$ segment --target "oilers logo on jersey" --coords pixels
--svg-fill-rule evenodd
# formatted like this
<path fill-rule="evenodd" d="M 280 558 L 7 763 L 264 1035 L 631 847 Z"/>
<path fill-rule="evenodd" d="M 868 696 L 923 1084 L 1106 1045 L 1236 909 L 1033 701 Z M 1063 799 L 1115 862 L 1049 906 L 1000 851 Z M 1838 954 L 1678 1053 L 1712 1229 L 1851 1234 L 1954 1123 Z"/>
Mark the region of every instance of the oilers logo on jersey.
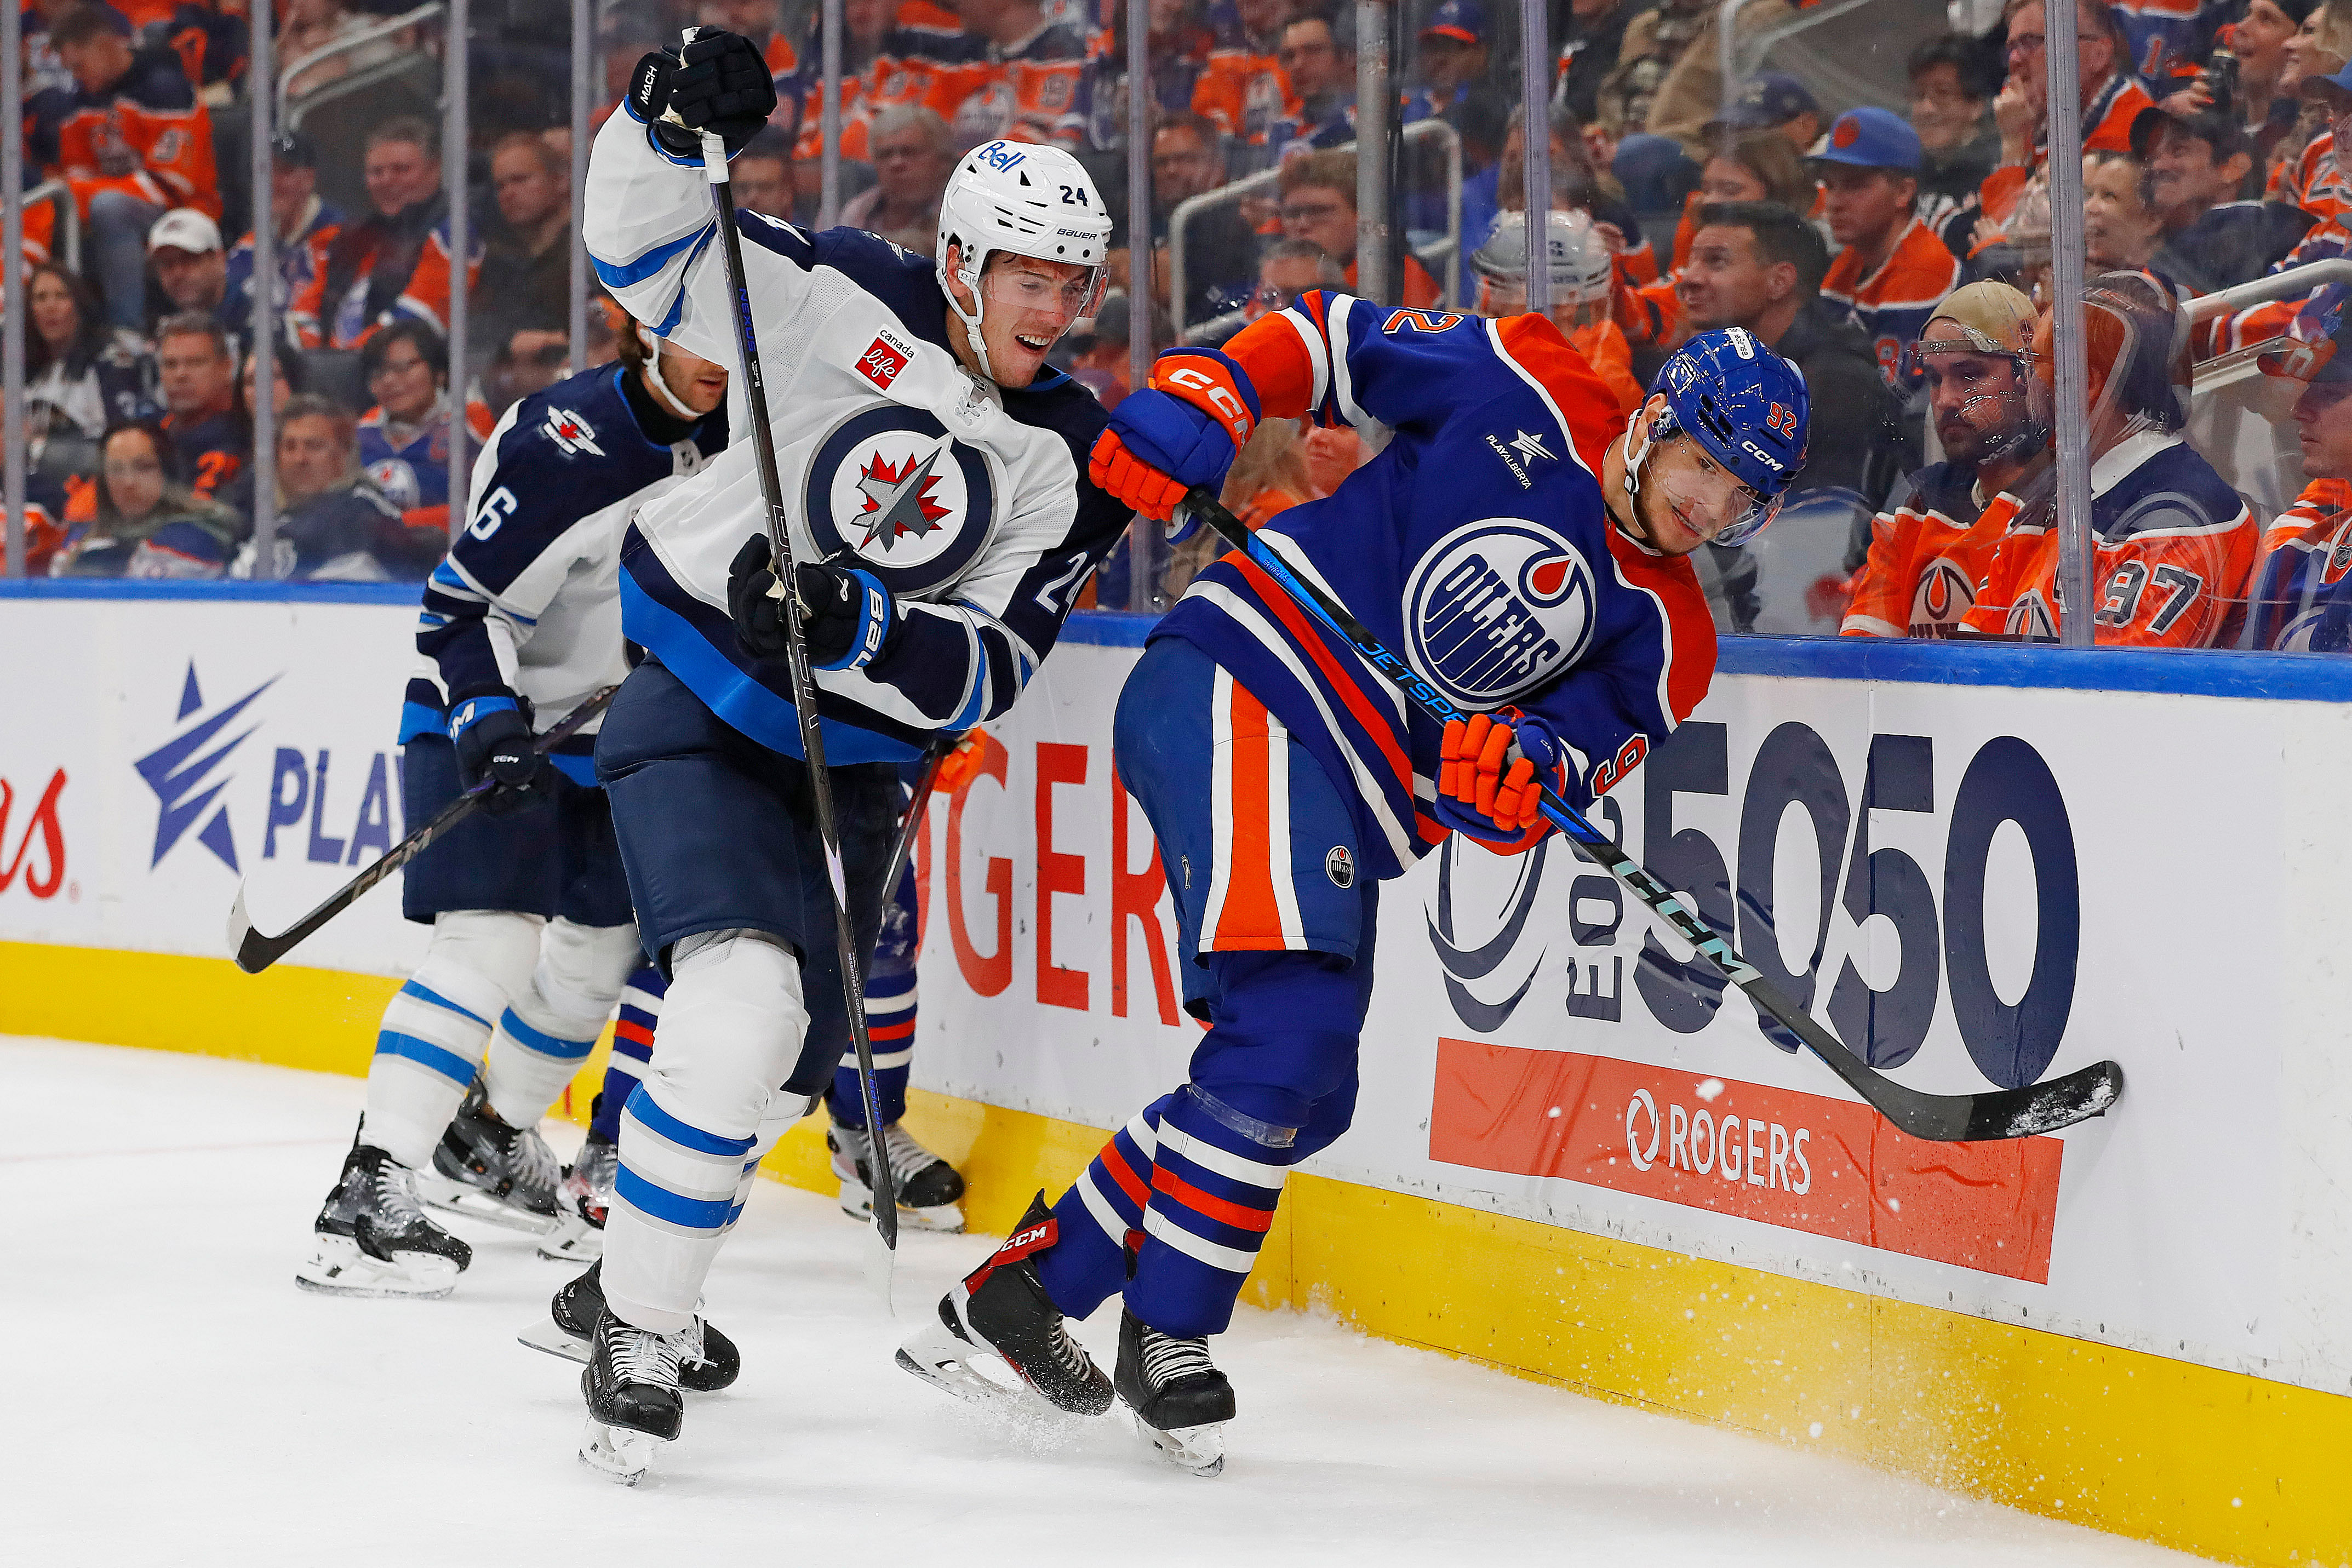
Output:
<path fill-rule="evenodd" d="M 1922 574 L 1916 593 L 1910 626 L 1915 628 L 1926 626 L 1948 627 L 1957 624 L 1976 601 L 1976 584 L 1950 560 L 1938 558 Z"/>
<path fill-rule="evenodd" d="M 1424 556 L 1410 576 L 1405 595 L 1408 655 L 1416 671 L 1465 709 L 1491 707 L 1538 685 L 1582 654 L 1593 632 L 1595 585 L 1585 555 L 1559 535 L 1524 519 L 1488 519 L 1454 530 Z"/>
<path fill-rule="evenodd" d="M 988 464 L 978 449 L 950 437 L 943 423 L 926 412 L 894 404 L 864 409 L 845 419 L 820 443 L 808 471 L 805 494 L 810 531 L 827 558 L 846 551 L 897 595 L 918 595 L 955 580 L 986 543 L 994 520 L 994 491 Z"/>

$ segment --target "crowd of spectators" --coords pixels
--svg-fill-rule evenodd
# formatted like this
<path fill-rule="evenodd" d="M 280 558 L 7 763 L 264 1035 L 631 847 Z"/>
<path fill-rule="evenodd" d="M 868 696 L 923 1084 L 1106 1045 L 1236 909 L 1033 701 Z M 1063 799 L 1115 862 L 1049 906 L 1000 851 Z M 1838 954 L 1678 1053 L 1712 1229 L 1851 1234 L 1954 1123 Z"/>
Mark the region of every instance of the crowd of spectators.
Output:
<path fill-rule="evenodd" d="M 452 159 L 418 102 L 368 91 L 405 57 L 431 62 L 438 37 L 386 21 L 397 0 L 295 0 L 275 8 L 290 95 L 380 101 L 327 155 L 301 131 L 279 133 L 268 192 L 247 192 L 233 140 L 246 83 L 245 12 L 225 0 L 39 0 L 26 15 L 27 182 L 58 181 L 64 196 L 27 208 L 28 411 L 37 571 L 415 575 L 446 535 L 453 420 L 478 442 L 505 406 L 563 374 L 575 241 L 562 0 L 482 0 L 471 46 L 475 143 Z M 1773 68 L 1722 82 L 1718 0 L 1552 0 L 1551 223 L 1532 245 L 1523 207 L 1526 125 L 1516 15 L 1473 0 L 1402 0 L 1395 25 L 1393 125 L 1442 121 L 1451 135 L 1407 138 L 1392 178 L 1385 293 L 1407 307 L 1519 310 L 1529 261 L 1550 268 L 1553 317 L 1630 408 L 1662 360 L 1696 331 L 1741 326 L 1803 369 L 1817 412 L 1799 495 L 1850 520 L 1842 557 L 1807 593 L 1814 623 L 1895 635 L 2056 633 L 2055 587 L 1980 552 L 1990 537 L 2050 533 L 2046 439 L 2051 238 L 2045 72 L 2052 0 L 1953 6 L 1979 25 L 1910 47 L 1899 104 L 1824 105 L 1804 80 Z M 993 136 L 1057 142 L 1087 162 L 1117 221 L 1108 303 L 1065 340 L 1062 359 L 1108 403 L 1125 395 L 1137 311 L 1153 342 L 1216 342 L 1307 289 L 1359 283 L 1356 8 L 1332 0 L 1150 0 L 1146 42 L 1150 230 L 1128 234 L 1128 7 L 1112 0 L 845 0 L 838 218 L 928 255 L 946 181 L 962 151 Z M 2293 375 L 2323 359 L 2342 311 L 2326 292 L 2222 313 L 2178 343 L 2173 314 L 2185 300 L 2351 249 L 2352 174 L 2336 167 L 2335 132 L 2352 132 L 2352 0 L 2227 0 L 2198 8 L 2075 0 L 2097 451 L 2102 563 L 2128 560 L 2130 474 L 2231 512 L 2172 529 L 2206 540 L 2197 591 L 2230 612 L 2172 615 L 2153 633 L 2147 590 L 2094 609 L 2103 638 L 2209 642 L 2239 637 L 2273 545 L 2256 537 L 2273 520 L 2189 474 L 2182 378 L 2190 358 L 2238 353 Z M 636 56 L 698 21 L 759 40 L 781 89 L 774 122 L 735 160 L 736 199 L 750 211 L 814 224 L 823 199 L 822 29 L 815 0 L 603 0 L 597 20 L 608 116 Z M 255 214 L 276 234 L 278 562 L 253 560 L 252 376 Z M 1270 431 L 1228 497 L 1256 515 L 1328 492 L 1363 455 L 1353 433 Z M 1709 551 L 1701 570 L 1727 629 L 1759 624 L 1755 566 Z M 1797 26 L 1819 0 L 1747 0 L 1737 25 L 1743 42 Z M 2344 521 L 2319 470 L 2290 515 L 2304 531 Z M 467 275 L 467 363 L 449 363 L 448 320 L 457 267 Z M 1967 548 L 1914 559 L 1927 516 Z M 608 357 L 615 318 L 599 303 L 586 354 Z M 66 268 L 57 214 L 71 206 L 79 268 Z M 453 254 L 451 209 L 468 203 L 469 255 Z M 1169 561 L 1155 592 L 1180 590 L 1186 563 Z"/>

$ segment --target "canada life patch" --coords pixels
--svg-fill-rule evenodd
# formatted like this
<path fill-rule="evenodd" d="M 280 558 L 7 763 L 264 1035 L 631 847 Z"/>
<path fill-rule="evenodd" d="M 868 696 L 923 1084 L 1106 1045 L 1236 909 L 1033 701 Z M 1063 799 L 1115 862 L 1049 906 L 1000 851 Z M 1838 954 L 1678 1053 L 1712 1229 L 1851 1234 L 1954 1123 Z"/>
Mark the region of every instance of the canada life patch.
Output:
<path fill-rule="evenodd" d="M 856 369 L 878 388 L 887 390 L 909 363 L 909 354 L 877 335 L 856 363 Z"/>
<path fill-rule="evenodd" d="M 1444 536 L 1415 566 L 1406 585 L 1406 652 L 1415 670 L 1462 707 L 1487 707 L 1528 691 L 1550 678 L 1584 653 L 1593 633 L 1596 589 L 1593 573 L 1580 551 L 1559 534 L 1524 519 L 1491 519 L 1466 525 Z"/>

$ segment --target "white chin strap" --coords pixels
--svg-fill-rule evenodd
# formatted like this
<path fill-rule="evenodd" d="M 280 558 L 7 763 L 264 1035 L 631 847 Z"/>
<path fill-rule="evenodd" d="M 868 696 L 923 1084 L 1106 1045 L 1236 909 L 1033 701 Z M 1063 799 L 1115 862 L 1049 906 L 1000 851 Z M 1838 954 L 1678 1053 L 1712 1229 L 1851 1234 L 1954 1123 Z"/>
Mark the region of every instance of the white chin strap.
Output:
<path fill-rule="evenodd" d="M 698 422 L 706 416 L 683 404 L 668 386 L 663 368 L 660 340 L 640 322 L 636 330 L 648 355 L 646 368 L 649 373 L 644 379 L 656 398 L 679 418 L 690 424 Z"/>
<path fill-rule="evenodd" d="M 969 268 L 970 280 L 965 284 L 974 300 L 974 309 L 967 312 L 959 302 L 951 282 L 965 282 L 964 278 L 949 273 L 942 248 L 939 269 L 941 285 L 950 309 L 963 325 L 982 376 L 992 382 L 994 378 L 985 345 L 982 320 L 986 301 L 980 286 L 981 270 L 985 267 L 986 255 L 982 256 L 980 267 Z M 964 252 L 964 247 L 958 245 L 959 253 Z"/>

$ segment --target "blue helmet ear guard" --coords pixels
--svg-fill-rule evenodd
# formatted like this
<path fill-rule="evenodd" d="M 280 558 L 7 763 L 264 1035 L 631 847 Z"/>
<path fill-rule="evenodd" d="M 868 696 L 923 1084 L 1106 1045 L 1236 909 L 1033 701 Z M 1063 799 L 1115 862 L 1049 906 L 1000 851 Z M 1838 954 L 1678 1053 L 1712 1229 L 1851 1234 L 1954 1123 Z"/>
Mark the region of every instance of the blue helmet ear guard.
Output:
<path fill-rule="evenodd" d="M 1757 496 L 1757 505 L 1717 535 L 1713 542 L 1728 547 L 1746 542 L 1769 523 L 1804 460 L 1810 425 L 1810 398 L 1802 375 L 1794 364 L 1776 354 L 1745 329 L 1735 327 L 1696 333 L 1664 364 L 1651 391 L 1666 398 L 1668 407 L 1652 422 L 1647 448 L 1672 436 L 1685 436 Z"/>

